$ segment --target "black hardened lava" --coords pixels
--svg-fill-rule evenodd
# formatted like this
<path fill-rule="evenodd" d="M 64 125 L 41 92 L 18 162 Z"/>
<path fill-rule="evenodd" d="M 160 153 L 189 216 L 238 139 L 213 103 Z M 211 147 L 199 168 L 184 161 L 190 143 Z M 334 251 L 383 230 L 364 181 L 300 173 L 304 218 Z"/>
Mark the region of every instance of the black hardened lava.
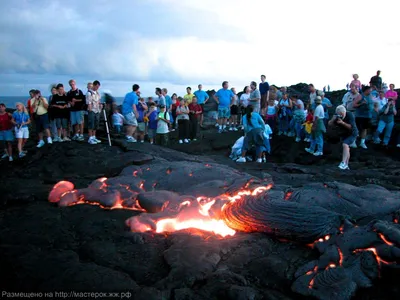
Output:
<path fill-rule="evenodd" d="M 98 179 L 85 189 L 74 190 L 71 183 L 60 183 L 58 187 L 62 193 L 57 191 L 50 195 L 49 200 L 63 206 L 89 203 L 112 209 L 116 208 L 136 210 L 141 213 L 129 219 L 126 224 L 134 231 L 157 231 L 157 221 L 166 218 L 176 218 L 197 212 L 198 216 L 202 197 L 207 198 L 209 204 L 208 217 L 222 221 L 232 230 L 250 233 L 256 232 L 296 242 L 302 246 L 316 249 L 320 255 L 318 259 L 310 261 L 295 271 L 291 289 L 297 293 L 322 299 L 349 299 L 358 288 L 370 287 L 375 279 L 379 278 L 383 268 L 396 267 L 400 261 L 400 234 L 399 215 L 400 205 L 398 195 L 375 185 L 368 185 L 360 188 L 340 183 L 313 183 L 301 188 L 289 190 L 273 188 L 271 182 L 263 182 L 249 175 L 233 171 L 223 166 L 197 163 L 174 162 L 174 164 L 167 163 L 144 168 L 133 166 L 126 168 L 119 177 Z"/>

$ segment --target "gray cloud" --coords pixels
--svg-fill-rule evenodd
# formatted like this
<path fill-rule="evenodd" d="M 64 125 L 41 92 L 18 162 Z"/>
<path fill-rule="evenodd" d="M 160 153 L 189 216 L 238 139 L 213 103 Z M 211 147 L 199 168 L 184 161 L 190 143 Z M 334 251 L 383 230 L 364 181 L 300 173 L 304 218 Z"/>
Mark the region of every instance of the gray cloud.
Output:
<path fill-rule="evenodd" d="M 146 73 L 138 65 L 151 49 L 145 49 L 135 41 L 151 38 L 155 46 L 160 39 L 193 36 L 202 39 L 212 40 L 241 38 L 245 39 L 245 33 L 234 32 L 225 26 L 218 24 L 217 16 L 203 11 L 187 12 L 175 7 L 169 7 L 154 0 L 143 1 L 135 0 L 125 0 L 107 1 L 103 0 L 67 1 L 43 0 L 16 0 L 12 1 L 0 1 L 0 73 L 3 84 L 9 74 L 34 74 L 58 77 L 62 75 L 78 77 L 105 78 L 112 80 L 147 80 L 169 82 L 177 84 L 182 83 L 186 80 L 176 73 L 166 57 L 160 53 L 156 64 L 150 65 Z"/>

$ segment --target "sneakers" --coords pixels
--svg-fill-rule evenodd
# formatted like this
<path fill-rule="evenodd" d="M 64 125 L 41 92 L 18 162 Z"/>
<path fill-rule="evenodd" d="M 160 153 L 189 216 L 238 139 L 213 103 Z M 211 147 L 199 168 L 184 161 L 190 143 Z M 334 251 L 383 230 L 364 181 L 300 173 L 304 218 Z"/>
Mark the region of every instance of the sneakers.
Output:
<path fill-rule="evenodd" d="M 183 140 L 179 140 L 179 144 L 183 144 Z"/>
<path fill-rule="evenodd" d="M 62 142 L 63 141 L 60 137 L 56 136 L 55 138 L 54 136 L 53 142 Z"/>
<path fill-rule="evenodd" d="M 305 142 L 310 142 L 310 139 L 309 138 L 305 138 L 304 141 Z"/>
<path fill-rule="evenodd" d="M 194 137 L 193 141 L 197 141 L 196 137 L 195 139 Z"/>
<path fill-rule="evenodd" d="M 266 163 L 266 158 L 264 156 L 262 159 L 263 164 L 264 163 Z"/>
<path fill-rule="evenodd" d="M 8 158 L 10 156 L 6 153 L 4 153 L 1 158 L 2 159 Z"/>
<path fill-rule="evenodd" d="M 221 129 L 218 130 L 218 133 L 222 133 L 223 131 L 222 127 Z"/>
<path fill-rule="evenodd" d="M 356 142 L 354 142 L 349 146 L 352 148 L 357 148 Z"/>
<path fill-rule="evenodd" d="M 77 141 L 84 141 L 84 136 L 83 135 L 79 135 Z"/>
<path fill-rule="evenodd" d="M 139 141 L 142 143 L 144 143 L 144 140 Z"/>
<path fill-rule="evenodd" d="M 231 127 L 230 126 L 229 131 L 233 131 L 233 127 Z"/>
<path fill-rule="evenodd" d="M 37 148 L 40 148 L 44 146 L 45 144 L 46 143 L 42 140 L 41 139 L 37 145 Z"/>
<path fill-rule="evenodd" d="M 373 143 L 374 141 L 374 144 L 380 144 L 381 143 L 381 139 L 379 138 L 375 138 L 377 139 L 374 139 Z"/>
<path fill-rule="evenodd" d="M 305 151 L 312 154 L 315 152 L 313 150 L 309 148 L 305 148 Z"/>
<path fill-rule="evenodd" d="M 11 156 L 9 156 L 9 162 L 12 162 L 13 161 L 13 157 Z"/>
<path fill-rule="evenodd" d="M 63 142 L 69 142 L 72 140 L 67 137 L 64 137 L 63 140 Z"/>
<path fill-rule="evenodd" d="M 102 142 L 95 137 L 93 137 L 95 142 L 99 144 L 100 143 Z M 136 139 L 134 139 L 135 141 L 136 143 Z"/>
<path fill-rule="evenodd" d="M 218 127 L 220 125 L 217 123 L 216 122 L 215 127 Z"/>
<path fill-rule="evenodd" d="M 301 140 L 301 138 L 297 137 L 296 137 L 295 141 L 298 142 L 302 141 Z"/>
<path fill-rule="evenodd" d="M 240 158 L 236 160 L 236 162 L 241 163 L 245 163 L 246 162 L 246 158 L 244 157 L 240 157 Z"/>
<path fill-rule="evenodd" d="M 343 170 L 350 170 L 348 166 L 349 165 L 347 165 L 343 162 L 341 162 L 338 167 Z"/>
<path fill-rule="evenodd" d="M 52 144 L 53 142 L 51 137 L 47 137 L 47 142 L 48 144 Z"/>
<path fill-rule="evenodd" d="M 258 163 L 262 163 L 263 162 L 261 158 L 258 158 L 256 162 Z"/>
<path fill-rule="evenodd" d="M 400 143 L 399 145 L 398 143 L 396 147 L 400 148 Z"/>
<path fill-rule="evenodd" d="M 188 139 L 184 139 L 184 143 L 189 143 L 189 140 Z"/>
<path fill-rule="evenodd" d="M 77 134 L 75 134 L 72 138 L 73 141 L 77 141 L 79 139 L 79 135 Z"/>
<path fill-rule="evenodd" d="M 131 136 L 126 136 L 126 139 L 128 143 L 133 143 L 137 142 L 137 140 Z M 94 138 L 96 142 L 96 144 L 98 140 L 94 137 Z"/>
<path fill-rule="evenodd" d="M 364 144 L 366 143 L 360 143 L 360 147 L 364 149 L 368 149 L 366 145 Z"/>
<path fill-rule="evenodd" d="M 24 152 L 20 152 L 19 154 L 19 158 L 22 158 L 26 156 L 26 153 Z"/>
<path fill-rule="evenodd" d="M 235 131 L 235 132 L 239 130 L 237 129 L 239 128 L 233 127 L 233 131 Z"/>
<path fill-rule="evenodd" d="M 322 156 L 323 154 L 323 152 L 318 151 L 313 154 L 315 156 Z"/>

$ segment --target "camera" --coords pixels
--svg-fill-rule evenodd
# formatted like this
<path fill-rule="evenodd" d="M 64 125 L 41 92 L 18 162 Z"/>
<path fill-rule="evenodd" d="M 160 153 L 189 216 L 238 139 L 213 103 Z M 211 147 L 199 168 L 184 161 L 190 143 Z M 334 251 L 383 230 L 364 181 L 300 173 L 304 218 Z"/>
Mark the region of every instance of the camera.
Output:
<path fill-rule="evenodd" d="M 342 119 L 343 117 L 341 115 L 335 114 L 335 118 L 338 119 Z"/>

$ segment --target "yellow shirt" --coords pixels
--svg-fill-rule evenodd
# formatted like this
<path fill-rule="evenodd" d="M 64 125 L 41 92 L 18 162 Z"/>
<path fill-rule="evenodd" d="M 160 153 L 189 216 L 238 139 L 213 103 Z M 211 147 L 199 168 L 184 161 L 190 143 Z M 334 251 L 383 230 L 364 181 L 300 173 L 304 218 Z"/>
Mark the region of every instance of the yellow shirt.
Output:
<path fill-rule="evenodd" d="M 189 105 L 191 103 L 194 96 L 194 94 L 187 94 L 183 97 L 185 98 L 183 99 L 187 101 L 187 105 Z"/>
<path fill-rule="evenodd" d="M 38 99 L 35 98 L 33 101 L 31 99 L 31 105 L 35 107 L 34 108 L 33 111 L 38 115 L 43 115 L 47 113 L 48 112 L 47 108 L 44 107 L 44 103 L 45 104 L 49 105 L 46 99 L 47 98 L 41 97 Z"/>

